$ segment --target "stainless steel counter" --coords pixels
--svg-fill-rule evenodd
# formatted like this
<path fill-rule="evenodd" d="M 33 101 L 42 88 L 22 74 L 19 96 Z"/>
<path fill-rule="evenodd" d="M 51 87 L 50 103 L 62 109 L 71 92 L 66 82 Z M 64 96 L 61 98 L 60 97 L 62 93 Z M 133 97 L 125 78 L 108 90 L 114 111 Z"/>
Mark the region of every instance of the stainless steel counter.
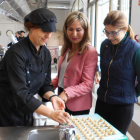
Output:
<path fill-rule="evenodd" d="M 38 127 L 0 127 L 0 140 L 27 140 L 29 132 L 32 130 L 38 129 L 39 130 L 43 130 L 41 129 L 46 130 L 50 130 L 50 129 L 54 130 L 59 131 L 58 126 L 45 126 L 41 127 L 37 126 Z M 47 140 L 47 138 L 45 139 Z"/>

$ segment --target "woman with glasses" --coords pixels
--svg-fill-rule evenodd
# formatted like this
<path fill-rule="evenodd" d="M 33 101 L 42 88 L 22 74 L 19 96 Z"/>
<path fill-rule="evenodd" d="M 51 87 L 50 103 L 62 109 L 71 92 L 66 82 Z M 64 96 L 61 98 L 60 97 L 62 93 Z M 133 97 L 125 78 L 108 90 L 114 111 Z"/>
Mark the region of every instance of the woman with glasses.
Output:
<path fill-rule="evenodd" d="M 138 101 L 136 96 L 140 95 L 140 46 L 134 39 L 134 34 L 129 24 L 128 24 L 126 16 L 120 11 L 111 11 L 107 16 L 104 21 L 105 28 L 103 32 L 105 33 L 108 39 L 104 40 L 101 45 L 101 51 L 100 53 L 101 57 L 100 62 L 101 72 L 101 76 L 100 85 L 97 92 L 98 96 L 96 104 L 95 112 L 102 116 L 105 119 L 120 131 L 124 134 L 126 134 L 128 128 L 133 116 L 134 108 L 134 104 Z M 136 81 L 136 77 L 137 75 L 138 83 L 136 87 L 135 85 Z"/>

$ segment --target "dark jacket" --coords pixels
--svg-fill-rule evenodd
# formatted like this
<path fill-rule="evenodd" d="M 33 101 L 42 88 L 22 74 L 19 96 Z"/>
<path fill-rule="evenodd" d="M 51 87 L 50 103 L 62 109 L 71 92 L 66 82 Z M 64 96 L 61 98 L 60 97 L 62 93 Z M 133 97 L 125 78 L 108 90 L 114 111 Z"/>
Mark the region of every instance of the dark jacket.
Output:
<path fill-rule="evenodd" d="M 116 57 L 112 47 L 114 47 L 108 39 L 107 39 L 102 43 L 101 48 L 101 61 L 100 65 L 101 69 L 101 77 L 100 84 L 99 88 L 97 92 L 98 96 L 99 99 L 106 102 L 110 104 L 118 104 L 116 105 L 122 104 L 120 105 L 132 104 L 136 102 L 137 102 L 135 86 L 135 82 L 136 76 L 135 70 L 133 65 L 133 61 L 134 55 L 137 50 L 140 46 L 140 45 L 133 40 L 128 36 L 124 42 L 120 43 L 120 46 L 119 44 L 118 49 L 116 48 L 113 49 L 116 50 Z"/>
<path fill-rule="evenodd" d="M 23 40 L 25 37 L 23 36 L 24 37 L 19 37 L 18 40 L 19 41 Z"/>
<path fill-rule="evenodd" d="M 27 37 L 14 45 L 7 51 L 5 56 L 3 60 L 0 63 L 0 101 L 5 99 L 6 98 L 12 97 L 13 98 L 16 105 L 15 108 L 25 114 L 29 114 L 34 112 L 41 104 L 41 102 L 34 97 L 34 94 L 38 93 L 42 98 L 46 91 L 53 91 L 53 87 L 50 85 L 51 81 L 51 56 L 49 51 L 45 46 L 41 46 L 40 54 L 38 55 L 37 56 L 37 51 L 33 44 L 30 41 L 28 37 Z"/>

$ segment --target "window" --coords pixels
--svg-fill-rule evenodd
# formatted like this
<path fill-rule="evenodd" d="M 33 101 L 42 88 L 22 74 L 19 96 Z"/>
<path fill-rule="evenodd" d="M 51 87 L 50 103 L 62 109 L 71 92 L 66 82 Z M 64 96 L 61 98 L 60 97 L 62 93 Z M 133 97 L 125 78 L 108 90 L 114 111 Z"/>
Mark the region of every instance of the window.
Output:
<path fill-rule="evenodd" d="M 75 0 L 72 8 L 72 12 L 75 11 L 79 11 L 83 12 L 83 7 L 84 3 L 83 5 L 83 0 Z"/>
<path fill-rule="evenodd" d="M 83 8 L 83 1 L 81 0 L 79 0 L 79 10 Z"/>
<path fill-rule="evenodd" d="M 102 42 L 106 37 L 103 32 L 104 26 L 104 24 L 103 23 L 105 18 L 109 12 L 109 8 L 110 2 L 109 0 L 101 0 L 97 2 L 96 5 L 96 26 L 95 41 L 95 46 L 96 50 L 98 53 L 99 55 L 100 53 L 100 47 Z M 99 70 L 100 72 L 100 57 L 98 57 L 98 62 Z"/>
<path fill-rule="evenodd" d="M 74 11 L 78 11 L 78 0 L 77 0 L 73 3 L 72 12 Z"/>
<path fill-rule="evenodd" d="M 89 7 L 87 12 L 87 16 L 90 24 L 91 26 L 91 7 Z"/>
<path fill-rule="evenodd" d="M 75 10 L 75 3 L 73 3 L 72 10 L 73 13 Z"/>
<path fill-rule="evenodd" d="M 95 7 L 96 7 L 95 4 L 95 2 L 93 6 L 91 6 L 91 17 L 90 15 L 91 18 L 90 20 L 91 28 L 90 32 L 91 30 L 91 45 L 94 46 L 95 46 L 95 24 L 96 26 L 95 17 L 96 10 Z"/>
<path fill-rule="evenodd" d="M 103 23 L 105 18 L 109 12 L 109 4 L 110 4 L 109 0 L 101 0 L 97 2 L 97 7 L 96 5 L 97 10 L 95 11 L 97 11 L 96 16 L 96 37 L 95 46 L 98 53 L 99 55 L 100 53 L 100 47 L 102 42 L 106 37 L 102 31 L 103 31 L 104 27 Z"/>
<path fill-rule="evenodd" d="M 93 1 L 95 0 L 89 0 L 89 3 Z"/>
<path fill-rule="evenodd" d="M 114 10 L 118 10 L 118 5 L 119 7 L 118 2 L 118 0 L 111 0 L 110 7 L 111 5 L 110 11 Z"/>
<path fill-rule="evenodd" d="M 123 11 L 126 16 L 128 20 L 128 24 L 129 23 L 129 19 L 130 7 L 130 0 L 121 0 L 121 6 L 120 11 L 121 9 L 122 13 Z"/>
<path fill-rule="evenodd" d="M 78 11 L 78 0 L 76 0 L 75 3 L 75 11 Z"/>

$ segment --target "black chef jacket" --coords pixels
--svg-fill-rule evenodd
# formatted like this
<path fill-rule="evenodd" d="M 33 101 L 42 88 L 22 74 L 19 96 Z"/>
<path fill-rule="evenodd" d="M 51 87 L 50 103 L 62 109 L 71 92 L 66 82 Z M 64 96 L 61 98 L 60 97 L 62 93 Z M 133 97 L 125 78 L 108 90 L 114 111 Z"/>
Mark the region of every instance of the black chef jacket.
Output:
<path fill-rule="evenodd" d="M 23 36 L 24 37 L 19 37 L 18 40 L 19 41 L 23 40 L 25 37 Z"/>
<path fill-rule="evenodd" d="M 51 84 L 50 86 L 51 80 L 51 56 L 49 51 L 45 46 L 41 46 L 40 53 L 41 54 L 37 55 L 37 51 L 35 47 L 31 42 L 28 37 L 27 37 L 22 40 L 16 44 L 15 44 L 6 52 L 5 56 L 1 62 L 0 60 L 0 120 L 4 121 L 2 117 L 3 112 L 4 113 L 5 111 L 7 115 L 7 119 L 11 119 L 11 121 L 16 120 L 20 123 L 18 123 L 14 122 L 15 125 L 25 125 L 22 121 L 23 117 L 23 114 L 26 115 L 33 113 L 41 104 L 41 102 L 34 97 L 34 94 L 38 93 L 41 97 L 48 91 L 54 91 L 54 90 Z M 8 113 L 10 116 L 10 118 L 8 118 Z M 20 116 L 21 120 L 18 120 Z"/>

